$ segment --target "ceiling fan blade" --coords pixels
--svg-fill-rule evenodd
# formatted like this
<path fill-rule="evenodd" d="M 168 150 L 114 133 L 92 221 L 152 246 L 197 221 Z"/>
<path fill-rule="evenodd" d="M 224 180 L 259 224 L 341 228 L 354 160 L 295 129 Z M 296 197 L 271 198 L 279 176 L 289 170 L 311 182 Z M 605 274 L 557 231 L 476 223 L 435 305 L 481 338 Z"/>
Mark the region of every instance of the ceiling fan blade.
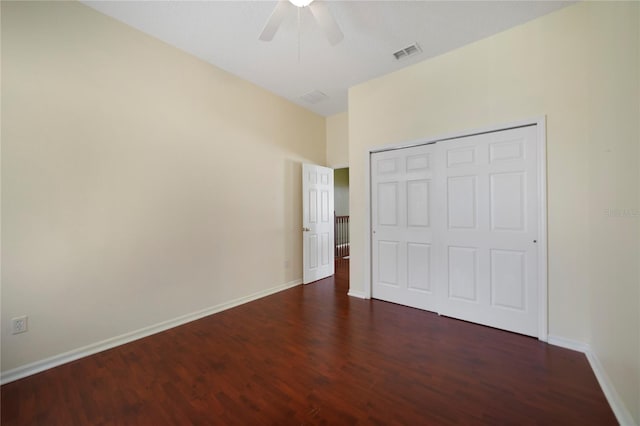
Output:
<path fill-rule="evenodd" d="M 264 28 L 259 37 L 260 40 L 265 41 L 271 41 L 275 35 L 281 24 L 286 14 L 289 3 L 287 0 L 280 0 L 275 7 Z"/>
<path fill-rule="evenodd" d="M 315 1 L 308 6 L 312 14 L 320 27 L 325 34 L 331 45 L 335 45 L 341 41 L 344 37 L 343 34 L 324 1 Z"/>

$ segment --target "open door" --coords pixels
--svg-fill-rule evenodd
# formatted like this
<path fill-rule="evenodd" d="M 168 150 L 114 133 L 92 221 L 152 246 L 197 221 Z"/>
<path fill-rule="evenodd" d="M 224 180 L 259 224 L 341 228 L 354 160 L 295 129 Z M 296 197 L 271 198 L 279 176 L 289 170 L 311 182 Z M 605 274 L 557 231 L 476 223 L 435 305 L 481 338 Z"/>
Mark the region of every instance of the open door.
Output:
<path fill-rule="evenodd" d="M 334 274 L 334 258 L 333 254 L 334 242 L 334 225 L 333 220 L 334 202 L 333 169 L 310 164 L 303 164 L 302 182 L 303 194 L 303 283 L 306 284 L 330 276 Z"/>

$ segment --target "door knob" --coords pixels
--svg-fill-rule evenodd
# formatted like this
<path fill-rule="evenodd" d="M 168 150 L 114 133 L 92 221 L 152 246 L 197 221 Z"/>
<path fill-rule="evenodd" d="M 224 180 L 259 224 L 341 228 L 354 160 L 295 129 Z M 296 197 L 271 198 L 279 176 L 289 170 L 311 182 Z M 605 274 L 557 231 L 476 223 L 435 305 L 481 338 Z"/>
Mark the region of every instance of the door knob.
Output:
<path fill-rule="evenodd" d="M 304 227 L 302 229 L 303 232 L 309 232 L 310 230 L 310 228 Z"/>

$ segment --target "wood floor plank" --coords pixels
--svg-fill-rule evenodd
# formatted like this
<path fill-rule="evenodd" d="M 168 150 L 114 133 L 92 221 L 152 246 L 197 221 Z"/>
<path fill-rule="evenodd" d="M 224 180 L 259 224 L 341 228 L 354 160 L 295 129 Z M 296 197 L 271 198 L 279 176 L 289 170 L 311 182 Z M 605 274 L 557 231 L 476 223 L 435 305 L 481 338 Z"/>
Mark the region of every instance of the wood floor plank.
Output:
<path fill-rule="evenodd" d="M 335 276 L 306 286 L 300 286 L 110 350 L 1 386 L 2 425 L 176 425 L 180 424 L 263 425 L 429 425 L 508 424 L 601 425 L 618 424 L 583 354 L 541 343 L 535 339 L 376 300 L 362 300 L 348 297 L 348 261 L 337 262 Z"/>

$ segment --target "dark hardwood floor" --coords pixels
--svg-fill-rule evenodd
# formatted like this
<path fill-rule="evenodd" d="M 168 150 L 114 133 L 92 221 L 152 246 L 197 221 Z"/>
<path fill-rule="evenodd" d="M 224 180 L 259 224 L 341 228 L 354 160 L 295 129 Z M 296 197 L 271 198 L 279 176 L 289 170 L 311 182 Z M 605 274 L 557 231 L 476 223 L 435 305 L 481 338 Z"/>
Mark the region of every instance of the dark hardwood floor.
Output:
<path fill-rule="evenodd" d="M 307 286 L 300 286 L 188 324 L 3 386 L 1 390 L 2 425 L 179 425 L 196 424 L 249 425 L 356 424 L 457 425 L 490 424 L 605 425 L 617 423 L 583 354 L 543 344 L 535 339 L 451 319 L 426 312 L 379 301 L 360 300 L 348 297 L 348 262 L 340 262 L 336 276 Z"/>

